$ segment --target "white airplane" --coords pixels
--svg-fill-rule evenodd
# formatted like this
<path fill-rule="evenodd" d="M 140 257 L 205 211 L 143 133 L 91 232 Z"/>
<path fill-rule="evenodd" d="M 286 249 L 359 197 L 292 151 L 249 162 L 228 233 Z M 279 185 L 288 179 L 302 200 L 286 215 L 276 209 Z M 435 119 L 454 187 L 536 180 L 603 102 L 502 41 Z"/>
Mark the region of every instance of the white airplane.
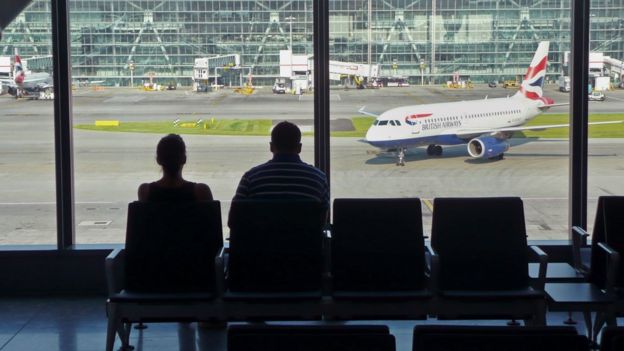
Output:
<path fill-rule="evenodd" d="M 21 60 L 19 55 L 15 55 L 15 61 L 13 69 L 13 78 L 0 81 L 0 85 L 2 86 L 2 93 L 8 93 L 16 98 L 45 99 L 54 99 L 53 82 L 52 76 L 46 72 L 39 73 L 27 72 L 23 69 Z"/>
<path fill-rule="evenodd" d="M 366 142 L 376 147 L 386 150 L 396 150 L 398 158 L 397 165 L 403 165 L 406 148 L 428 145 L 426 154 L 439 157 L 442 153 L 442 145 L 450 145 L 467 144 L 468 154 L 474 158 L 501 159 L 510 146 L 508 140 L 515 132 L 520 131 L 567 127 L 569 124 L 533 126 L 522 126 L 526 123 L 549 108 L 568 104 L 554 104 L 553 100 L 543 96 L 543 87 L 548 61 L 549 41 L 542 41 L 539 45 L 518 92 L 510 97 L 479 100 L 405 106 L 391 109 L 379 115 L 366 112 L 363 106 L 358 112 L 377 118 L 366 133 Z M 594 122 L 589 124 L 601 124 L 622 123 L 622 121 L 610 121 L 606 122 Z"/>

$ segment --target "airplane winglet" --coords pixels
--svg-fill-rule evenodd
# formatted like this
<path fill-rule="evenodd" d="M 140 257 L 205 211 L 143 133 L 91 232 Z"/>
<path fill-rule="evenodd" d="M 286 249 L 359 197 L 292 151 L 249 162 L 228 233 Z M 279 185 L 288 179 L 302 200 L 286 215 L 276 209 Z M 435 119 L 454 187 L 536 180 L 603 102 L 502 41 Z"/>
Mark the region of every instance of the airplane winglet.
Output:
<path fill-rule="evenodd" d="M 553 107 L 563 106 L 567 106 L 570 104 L 568 103 L 559 103 L 557 104 L 552 104 L 548 105 L 540 106 L 538 108 L 543 111 Z"/>
<path fill-rule="evenodd" d="M 367 106 L 363 106 L 357 111 L 361 114 L 377 118 L 379 115 L 369 112 L 365 111 L 365 107 Z"/>

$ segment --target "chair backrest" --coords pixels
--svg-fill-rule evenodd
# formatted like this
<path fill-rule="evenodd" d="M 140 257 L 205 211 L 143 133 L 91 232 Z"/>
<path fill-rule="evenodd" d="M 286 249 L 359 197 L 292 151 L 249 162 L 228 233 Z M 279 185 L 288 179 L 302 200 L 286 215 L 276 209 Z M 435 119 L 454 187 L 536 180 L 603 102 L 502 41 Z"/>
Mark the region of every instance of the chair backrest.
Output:
<path fill-rule="evenodd" d="M 395 339 L 389 332 L 387 326 L 369 326 L 365 325 L 355 326 L 338 325 L 328 326 L 286 326 L 282 325 L 260 326 L 229 326 L 227 338 L 228 351 L 289 351 L 293 350 L 308 351 L 395 351 Z"/>
<path fill-rule="evenodd" d="M 239 292 L 287 292 L 320 290 L 322 278 L 322 239 L 324 227 L 326 223 L 326 209 L 320 202 L 296 200 L 239 200 L 232 203 L 230 210 L 228 223 L 230 228 L 230 249 L 227 272 L 228 290 Z"/>
<path fill-rule="evenodd" d="M 529 285 L 528 268 L 528 252 L 522 199 L 516 197 L 501 197 L 497 198 L 435 198 L 434 204 L 431 245 L 439 256 L 439 287 L 443 290 L 504 290 L 525 288 Z"/>
<path fill-rule="evenodd" d="M 333 207 L 333 214 L 331 246 L 331 268 L 334 290 L 377 291 L 408 290 L 422 289 L 425 284 L 424 242 L 422 228 L 421 201 L 417 198 L 405 198 L 403 199 L 335 199 Z"/>
<path fill-rule="evenodd" d="M 517 327 L 495 326 L 432 326 L 415 326 L 412 351 L 498 351 L 502 350 L 509 351 L 588 351 L 589 347 L 587 337 L 578 335 L 575 329 L 571 327 Z"/>
<path fill-rule="evenodd" d="M 624 327 L 607 327 L 603 329 L 600 345 L 600 351 L 619 351 L 624 350 Z"/>
<path fill-rule="evenodd" d="M 603 289 L 606 285 L 606 270 L 607 258 L 602 250 L 597 249 L 598 243 L 604 242 L 622 255 L 624 252 L 624 196 L 601 196 L 598 200 L 596 215 L 592 239 L 592 253 L 589 280 Z M 620 287 L 624 286 L 624 270 L 620 267 L 616 281 L 616 286 Z"/>
<path fill-rule="evenodd" d="M 213 292 L 215 287 L 214 258 L 223 245 L 220 204 L 217 200 L 212 202 L 170 204 L 162 203 L 133 202 L 129 204 L 126 237 L 126 290 L 139 292 Z"/>

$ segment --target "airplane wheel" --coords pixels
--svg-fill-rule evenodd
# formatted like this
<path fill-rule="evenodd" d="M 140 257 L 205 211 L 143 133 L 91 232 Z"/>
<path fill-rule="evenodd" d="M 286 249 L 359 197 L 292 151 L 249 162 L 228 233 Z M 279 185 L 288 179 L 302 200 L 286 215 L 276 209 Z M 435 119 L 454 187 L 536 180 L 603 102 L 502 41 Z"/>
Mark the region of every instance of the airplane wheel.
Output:
<path fill-rule="evenodd" d="M 433 156 L 435 154 L 435 150 L 433 150 L 437 147 L 436 146 L 432 144 L 428 146 L 426 150 L 428 156 Z"/>
<path fill-rule="evenodd" d="M 435 156 L 441 156 L 443 152 L 443 148 L 442 147 L 438 145 L 439 146 L 435 146 L 433 150 Z"/>

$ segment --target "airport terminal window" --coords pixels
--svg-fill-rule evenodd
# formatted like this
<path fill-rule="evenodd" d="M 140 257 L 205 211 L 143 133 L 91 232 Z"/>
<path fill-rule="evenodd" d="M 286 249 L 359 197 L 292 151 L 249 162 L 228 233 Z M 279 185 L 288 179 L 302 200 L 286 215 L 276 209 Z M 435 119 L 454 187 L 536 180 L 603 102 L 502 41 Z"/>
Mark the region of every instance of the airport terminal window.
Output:
<path fill-rule="evenodd" d="M 624 1 L 619 0 L 608 4 L 606 2 L 593 0 L 591 4 L 590 28 L 589 87 L 590 96 L 588 104 L 590 122 L 619 121 L 624 121 L 624 42 L 624 29 L 621 24 L 624 13 Z M 593 229 L 598 196 L 624 195 L 624 156 L 622 152 L 624 130 L 622 122 L 613 124 L 589 126 L 588 157 L 588 210 L 587 223 L 590 234 Z M 606 22 L 603 17 L 609 18 Z"/>
<path fill-rule="evenodd" d="M 569 162 L 567 128 L 557 130 L 505 132 L 504 128 L 525 125 L 568 123 L 568 106 L 550 108 L 543 113 L 534 107 L 551 97 L 557 103 L 567 103 L 568 94 L 559 92 L 555 83 L 562 71 L 565 52 L 570 50 L 570 1 L 536 1 L 529 5 L 506 1 L 481 2 L 400 0 L 392 2 L 374 0 L 369 2 L 346 2 L 343 6 L 330 8 L 330 59 L 353 69 L 352 73 L 330 64 L 331 92 L 331 120 L 351 120 L 351 131 L 333 130 L 331 138 L 332 182 L 332 197 L 419 197 L 424 200 L 452 196 L 520 196 L 524 199 L 527 229 L 530 239 L 567 239 Z M 469 155 L 465 141 L 489 143 L 502 153 Z M 380 115 L 385 119 L 407 121 L 402 126 L 377 132 L 382 122 L 374 126 L 371 115 Z M 534 69 L 521 92 L 520 86 L 535 54 L 541 61 L 547 57 L 548 69 Z M 430 230 L 431 201 L 424 201 L 423 206 L 425 233 Z M 603 14 L 601 20 L 617 20 L 619 16 Z M 492 129 L 479 135 L 470 132 L 475 129 Z M 511 109 L 523 111 L 510 119 Z M 598 39 L 598 45 L 608 45 L 604 39 Z M 548 40 L 548 48 L 539 44 Z M 367 115 L 357 113 L 363 107 Z"/>
<path fill-rule="evenodd" d="M 216 198 L 223 201 L 224 215 L 240 175 L 248 168 L 269 158 L 266 136 L 259 136 L 277 119 L 295 118 L 305 133 L 303 159 L 312 164 L 312 93 L 307 91 L 311 78 L 308 59 L 312 51 L 312 0 L 289 1 L 286 7 L 261 5 L 253 1 L 216 1 L 112 2 L 97 0 L 72 0 L 71 7 L 74 104 L 74 140 L 77 243 L 123 242 L 126 203 L 135 199 L 138 183 L 157 179 L 159 171 L 154 161 L 155 144 L 163 133 L 176 127 L 187 141 L 189 160 L 185 172 L 187 179 L 209 183 Z M 404 167 L 395 166 L 399 147 L 369 145 L 357 141 L 367 138 L 368 126 L 388 126 L 388 120 L 373 122 L 374 116 L 357 114 L 359 109 L 376 115 L 396 107 L 437 103 L 482 100 L 481 107 L 515 94 L 541 39 L 551 42 L 543 92 L 557 103 L 567 103 L 569 87 L 564 78 L 569 74 L 570 0 L 537 1 L 528 8 L 514 2 L 416 2 L 409 0 L 387 1 L 355 2 L 338 0 L 330 2 L 330 48 L 333 61 L 349 63 L 350 73 L 330 65 L 332 137 L 332 197 L 396 197 L 417 196 L 427 200 L 442 196 L 486 196 L 517 195 L 523 197 L 530 239 L 567 239 L 568 177 L 568 128 L 514 133 L 504 160 L 474 159 L 467 154 L 465 145 L 444 146 L 442 155 L 428 154 L 427 146 L 406 149 Z M 3 136 L 0 174 L 8 179 L 0 188 L 1 244 L 56 242 L 52 105 L 43 96 L 39 101 L 15 100 L 5 94 L 0 97 Z M 28 70 L 44 70 L 50 51 L 49 0 L 36 0 L 3 31 L 0 57 L 12 56 L 15 47 L 28 62 Z M 600 194 L 622 194 L 618 129 L 613 125 L 590 128 L 589 225 L 593 224 L 595 201 Z M 620 61 L 624 59 L 621 23 L 624 0 L 606 4 L 595 0 L 592 5 L 590 50 Z M 622 108 L 617 88 L 623 80 L 616 63 L 603 61 L 604 68 L 591 71 L 610 76 L 611 87 L 604 101 L 590 102 L 591 120 L 618 119 Z M 410 137 L 436 127 L 441 118 L 418 109 L 418 120 L 410 122 L 404 115 L 394 118 L 395 127 L 409 128 Z M 478 123 L 480 128 L 508 110 L 468 113 L 460 108 L 452 123 Z M 531 121 L 527 125 L 568 123 L 568 108 L 555 106 Z M 244 132 L 250 136 L 200 135 L 211 129 Z M 226 60 L 217 65 L 196 63 L 195 59 L 211 57 Z M 514 118 L 524 116 L 528 110 L 521 106 L 513 110 Z M 429 231 L 426 213 L 432 209 L 424 202 L 425 231 Z M 206 78 L 191 79 L 196 72 Z M 606 81 L 600 78 L 591 89 Z"/>
<path fill-rule="evenodd" d="M 166 133 L 180 133 L 186 142 L 188 160 L 183 172 L 185 179 L 209 184 L 215 199 L 221 201 L 224 226 L 230 203 L 241 177 L 246 170 L 270 159 L 269 134 L 272 125 L 282 120 L 293 120 L 304 132 L 302 160 L 314 164 L 313 147 L 312 33 L 312 0 L 296 0 L 278 6 L 277 2 L 180 0 L 136 2 L 120 1 L 72 0 L 70 4 L 74 90 L 74 130 L 76 243 L 116 243 L 124 241 L 127 203 L 136 199 L 139 183 L 155 181 L 161 176 L 155 159 L 157 141 Z"/>
<path fill-rule="evenodd" d="M 9 245 L 56 244 L 55 168 L 54 145 L 54 118 L 51 71 L 52 67 L 50 21 L 50 0 L 40 0 L 30 6 L 28 11 L 17 16 L 11 24 L 3 30 L 0 45 L 0 220 L 0 246 Z"/>

